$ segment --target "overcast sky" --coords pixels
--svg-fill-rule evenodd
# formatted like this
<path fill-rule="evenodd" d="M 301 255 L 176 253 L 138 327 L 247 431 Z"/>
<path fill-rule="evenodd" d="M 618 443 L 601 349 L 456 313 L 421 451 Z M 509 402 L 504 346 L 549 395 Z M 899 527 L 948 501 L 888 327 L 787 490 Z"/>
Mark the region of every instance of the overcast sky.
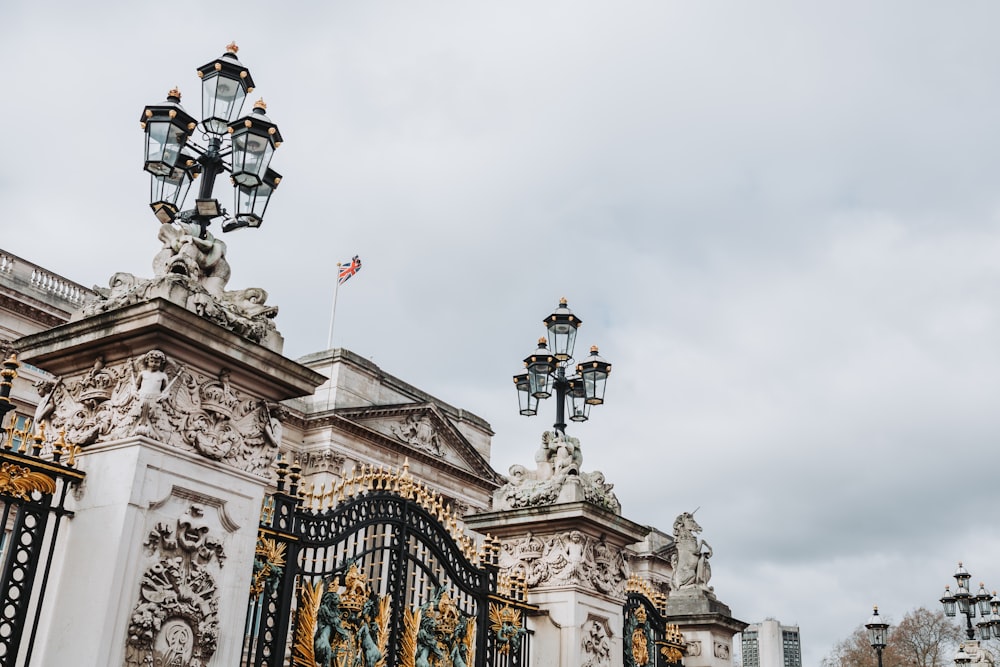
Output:
<path fill-rule="evenodd" d="M 615 485 L 627 517 L 669 531 L 677 513 L 694 509 L 715 552 L 712 584 L 737 617 L 750 623 L 770 617 L 801 626 L 805 664 L 814 666 L 878 604 L 893 621 L 917 605 L 934 607 L 960 558 L 976 578 L 1000 588 L 1000 540 L 996 518 L 1000 400 L 1000 4 L 986 1 L 842 0 L 838 2 L 671 0 L 623 2 L 254 2 L 92 3 L 7 1 L 0 4 L 1 247 L 84 284 L 104 284 L 115 270 L 150 276 L 158 223 L 149 210 L 139 113 L 177 84 L 187 110 L 198 116 L 201 96 L 195 70 L 235 41 L 285 139 L 271 165 L 284 176 L 261 229 L 228 234 L 231 288 L 264 287 L 280 310 L 278 324 L 292 358 L 326 347 L 335 263 L 359 254 L 365 266 L 340 292 L 335 342 L 493 425 L 493 465 L 528 464 L 555 412 L 551 399 L 535 419 L 519 417 L 511 381 L 561 295 L 582 319 L 579 352 L 596 343 L 614 367 L 605 404 L 569 432 L 581 438 L 587 470 L 601 469 Z"/>

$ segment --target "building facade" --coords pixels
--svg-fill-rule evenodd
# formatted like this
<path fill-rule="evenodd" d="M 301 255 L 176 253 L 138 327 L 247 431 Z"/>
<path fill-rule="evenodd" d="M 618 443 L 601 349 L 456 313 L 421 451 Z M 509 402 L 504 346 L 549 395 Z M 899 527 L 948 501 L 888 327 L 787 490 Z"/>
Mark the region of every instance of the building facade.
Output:
<path fill-rule="evenodd" d="M 533 464 L 513 466 L 506 477 L 490 466 L 492 429 L 486 420 L 418 389 L 347 349 L 325 350 L 293 361 L 282 356 L 283 339 L 261 288 L 234 290 L 206 279 L 193 245 L 170 242 L 187 231 L 173 227 L 155 261 L 153 279 L 114 272 L 107 288 L 86 288 L 16 256 L 0 251 L 0 348 L 23 356 L 3 426 L 26 442 L 35 441 L 43 459 L 68 442 L 87 483 L 65 497 L 70 514 L 51 562 L 52 586 L 37 616 L 38 656 L 47 665 L 72 661 L 137 667 L 168 655 L 170 637 L 201 642 L 202 657 L 178 654 L 173 666 L 247 664 L 244 614 L 250 577 L 266 565 L 261 539 L 278 534 L 264 526 L 269 501 L 282 493 L 283 475 L 291 469 L 299 505 L 314 517 L 334 508 L 353 493 L 379 492 L 416 494 L 468 553 L 491 551 L 501 579 L 520 583 L 524 629 L 534 641 L 525 667 L 626 667 L 683 663 L 689 667 L 726 667 L 732 662 L 732 636 L 743 628 L 709 586 L 711 549 L 700 537 L 701 528 L 688 512 L 677 517 L 671 535 L 628 520 L 603 473 L 585 469 L 579 440 L 545 431 Z M 192 571 L 219 584 L 202 589 L 200 604 L 178 612 L 174 586 L 153 576 L 175 563 L 186 539 L 192 549 L 180 556 Z M 85 634 L 70 620 L 94 613 L 108 620 L 100 633 Z M 370 553 L 391 539 L 380 534 L 352 542 L 356 554 Z M 648 613 L 631 604 L 635 595 L 649 601 Z M 99 577 L 87 569 L 93 561 L 106 564 Z M 651 629 L 649 617 L 666 619 L 667 626 Z M 434 591 L 421 584 L 413 594 L 428 596 Z M 417 544 L 414 558 L 431 557 Z"/>
<path fill-rule="evenodd" d="M 760 623 L 750 625 L 741 633 L 742 667 L 802 667 L 802 656 L 799 626 L 786 626 L 773 619 L 767 619 Z"/>

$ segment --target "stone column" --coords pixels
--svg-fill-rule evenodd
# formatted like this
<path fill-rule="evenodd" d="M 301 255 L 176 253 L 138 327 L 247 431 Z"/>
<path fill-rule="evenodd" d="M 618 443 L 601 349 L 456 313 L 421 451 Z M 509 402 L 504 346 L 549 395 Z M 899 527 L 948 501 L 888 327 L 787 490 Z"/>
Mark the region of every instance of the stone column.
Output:
<path fill-rule="evenodd" d="M 69 507 L 76 515 L 67 522 L 58 542 L 35 653 L 39 664 L 144 665 L 154 657 L 164 664 L 229 666 L 239 662 L 261 503 L 281 437 L 279 400 L 310 394 L 325 378 L 265 347 L 249 341 L 168 300 L 155 299 L 66 324 L 17 341 L 22 359 L 59 377 L 59 382 L 43 400 L 51 403 L 49 436 L 65 428 L 67 441 L 83 446 L 78 465 L 88 476 Z"/>

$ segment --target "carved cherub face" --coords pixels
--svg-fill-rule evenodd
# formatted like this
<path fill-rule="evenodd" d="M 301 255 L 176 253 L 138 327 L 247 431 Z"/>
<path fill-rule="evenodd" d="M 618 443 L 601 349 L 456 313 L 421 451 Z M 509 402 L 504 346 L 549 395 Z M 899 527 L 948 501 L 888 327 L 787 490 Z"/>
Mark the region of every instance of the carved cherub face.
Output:
<path fill-rule="evenodd" d="M 166 358 L 162 351 L 156 350 L 152 350 L 143 356 L 143 362 L 145 367 L 153 371 L 162 371 L 166 365 Z"/>

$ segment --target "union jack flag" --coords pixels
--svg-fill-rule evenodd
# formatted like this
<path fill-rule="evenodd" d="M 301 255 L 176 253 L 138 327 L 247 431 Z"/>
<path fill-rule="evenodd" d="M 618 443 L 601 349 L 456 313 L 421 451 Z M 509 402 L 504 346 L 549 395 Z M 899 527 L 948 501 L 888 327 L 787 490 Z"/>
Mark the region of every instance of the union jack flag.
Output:
<path fill-rule="evenodd" d="M 343 284 L 361 270 L 361 262 L 358 255 L 355 255 L 350 262 L 338 265 L 339 269 L 338 284 Z"/>

